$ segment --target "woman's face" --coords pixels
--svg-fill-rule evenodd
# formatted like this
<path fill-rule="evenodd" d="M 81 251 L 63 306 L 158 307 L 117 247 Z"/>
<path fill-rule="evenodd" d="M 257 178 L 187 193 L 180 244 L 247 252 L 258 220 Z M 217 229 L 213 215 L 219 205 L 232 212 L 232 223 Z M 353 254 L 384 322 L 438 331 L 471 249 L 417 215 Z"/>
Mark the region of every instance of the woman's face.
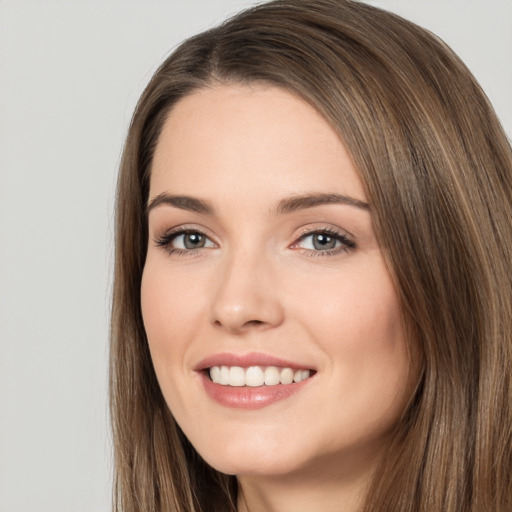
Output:
<path fill-rule="evenodd" d="M 363 186 L 344 146 L 329 124 L 307 103 L 282 89 L 259 86 L 218 86 L 198 91 L 179 101 L 165 123 L 154 155 L 148 204 L 149 242 L 142 283 L 142 311 L 154 368 L 166 402 L 183 431 L 206 461 L 222 472 L 241 475 L 285 475 L 340 471 L 356 472 L 371 466 L 402 412 L 410 394 L 410 365 L 397 297 L 374 232 Z"/>

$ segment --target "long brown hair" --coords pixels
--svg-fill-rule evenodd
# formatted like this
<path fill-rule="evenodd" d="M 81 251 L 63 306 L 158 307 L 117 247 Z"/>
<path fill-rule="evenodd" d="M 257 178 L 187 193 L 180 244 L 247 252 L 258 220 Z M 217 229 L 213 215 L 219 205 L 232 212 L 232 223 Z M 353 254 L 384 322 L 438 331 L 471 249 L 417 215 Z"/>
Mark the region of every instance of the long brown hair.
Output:
<path fill-rule="evenodd" d="M 218 83 L 267 83 L 288 89 L 313 105 L 338 132 L 349 151 L 365 185 L 380 243 L 399 294 L 410 343 L 421 352 L 422 373 L 420 382 L 397 428 L 389 451 L 368 492 L 364 511 L 434 512 L 506 512 L 512 508 L 512 150 L 488 100 L 466 67 L 442 41 L 423 29 L 388 12 L 348 0 L 276 0 L 245 11 L 222 25 L 184 42 L 157 70 L 138 103 L 128 134 L 120 169 L 117 201 L 115 274 L 111 337 L 111 410 L 115 452 L 114 507 L 117 512 L 153 511 L 207 512 L 236 510 L 236 480 L 209 467 L 195 451 L 176 424 L 161 395 L 152 366 L 140 309 L 140 284 L 147 246 L 146 205 L 153 152 L 164 120 L 175 103 L 192 91 Z"/>

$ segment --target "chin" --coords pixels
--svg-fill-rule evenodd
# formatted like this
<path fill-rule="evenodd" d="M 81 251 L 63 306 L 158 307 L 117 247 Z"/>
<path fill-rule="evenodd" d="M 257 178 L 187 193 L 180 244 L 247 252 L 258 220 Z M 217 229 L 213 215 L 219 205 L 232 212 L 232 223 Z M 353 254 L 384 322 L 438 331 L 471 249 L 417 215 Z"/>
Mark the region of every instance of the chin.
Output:
<path fill-rule="evenodd" d="M 298 450 L 287 444 L 282 439 L 268 436 L 254 436 L 244 437 L 231 436 L 224 438 L 218 438 L 217 442 L 197 443 L 191 442 L 203 459 L 216 470 L 229 475 L 280 475 L 293 472 L 304 465 L 303 450 Z M 296 447 L 300 444 L 293 443 Z"/>
<path fill-rule="evenodd" d="M 266 453 L 247 455 L 244 454 L 233 457 L 204 457 L 206 462 L 216 470 L 228 475 L 245 476 L 277 476 L 291 474 L 299 470 L 301 466 L 286 459 L 273 457 Z"/>
<path fill-rule="evenodd" d="M 193 436 L 190 440 L 203 459 L 216 470 L 229 475 L 243 476 L 299 478 L 314 475 L 314 479 L 325 477 L 336 478 L 336 474 L 343 478 L 349 475 L 355 476 L 371 469 L 380 458 L 382 451 L 390 442 L 389 428 L 383 429 L 368 435 L 362 435 L 346 431 L 346 436 L 340 436 L 340 430 L 333 431 L 302 428 L 297 423 L 292 426 L 281 424 L 280 428 L 266 429 L 261 426 L 245 430 L 239 423 L 234 429 L 227 428 L 222 434 L 216 429 L 211 429 L 208 436 L 203 436 L 196 430 L 197 437 Z"/>

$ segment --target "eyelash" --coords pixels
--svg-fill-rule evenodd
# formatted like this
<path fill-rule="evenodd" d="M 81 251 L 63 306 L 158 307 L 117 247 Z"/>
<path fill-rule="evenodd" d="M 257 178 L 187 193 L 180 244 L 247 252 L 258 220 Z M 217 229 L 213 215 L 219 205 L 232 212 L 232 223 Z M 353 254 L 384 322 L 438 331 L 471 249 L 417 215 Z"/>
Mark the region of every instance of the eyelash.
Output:
<path fill-rule="evenodd" d="M 205 233 L 200 230 L 196 229 L 182 229 L 184 228 L 173 231 L 167 232 L 155 239 L 155 243 L 157 247 L 162 247 L 167 251 L 169 255 L 175 255 L 183 257 L 192 256 L 198 252 L 202 247 L 194 249 L 178 249 L 171 246 L 171 243 L 180 236 L 190 234 L 196 234 L 200 235 L 204 237 L 208 240 L 211 240 Z"/>
<path fill-rule="evenodd" d="M 321 250 L 303 249 L 303 252 L 309 257 L 326 257 L 335 255 L 341 252 L 349 252 L 353 250 L 357 247 L 355 242 L 348 237 L 347 234 L 333 229 L 321 228 L 322 229 L 305 230 L 300 235 L 296 241 L 290 246 L 292 249 L 299 250 L 298 244 L 310 237 L 316 235 L 324 235 L 333 239 L 341 244 L 340 246 L 330 249 Z M 202 236 L 211 241 L 211 239 L 203 232 L 197 229 L 181 229 L 174 231 L 170 231 L 155 239 L 156 246 L 164 248 L 170 255 L 175 255 L 183 257 L 192 256 L 205 247 L 190 249 L 177 249 L 171 246 L 171 243 L 180 236 L 190 234 L 197 234 Z"/>
<path fill-rule="evenodd" d="M 334 229 L 322 228 L 321 229 L 305 230 L 299 237 L 297 241 L 292 244 L 292 248 L 296 247 L 299 243 L 312 236 L 317 235 L 324 235 L 333 239 L 342 245 L 331 249 L 317 250 L 312 250 L 310 249 L 304 250 L 308 257 L 326 257 L 336 255 L 342 252 L 349 252 L 356 249 L 356 243 L 345 233 Z"/>

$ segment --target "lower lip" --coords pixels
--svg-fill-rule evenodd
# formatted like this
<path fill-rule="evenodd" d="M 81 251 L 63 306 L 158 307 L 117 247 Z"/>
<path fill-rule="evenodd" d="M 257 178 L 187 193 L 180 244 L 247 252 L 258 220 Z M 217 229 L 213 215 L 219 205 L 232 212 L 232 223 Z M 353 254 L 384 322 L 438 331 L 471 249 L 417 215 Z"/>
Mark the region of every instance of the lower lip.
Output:
<path fill-rule="evenodd" d="M 241 387 L 227 386 L 214 383 L 202 372 L 201 377 L 203 386 L 206 392 L 213 400 L 226 407 L 250 410 L 259 409 L 280 401 L 290 397 L 304 388 L 312 377 L 300 382 L 284 385 L 265 386 L 253 387 L 245 386 Z"/>

